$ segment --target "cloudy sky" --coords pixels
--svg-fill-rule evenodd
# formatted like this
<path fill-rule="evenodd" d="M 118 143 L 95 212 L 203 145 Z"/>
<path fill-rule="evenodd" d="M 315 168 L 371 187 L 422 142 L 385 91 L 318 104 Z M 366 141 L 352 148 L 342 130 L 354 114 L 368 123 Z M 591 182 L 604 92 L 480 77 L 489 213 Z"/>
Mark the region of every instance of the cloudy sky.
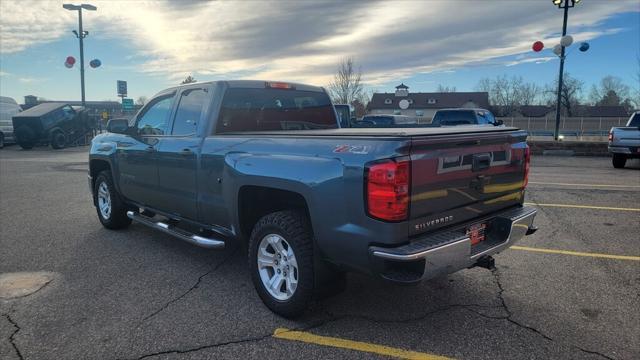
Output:
<path fill-rule="evenodd" d="M 361 66 L 365 80 L 370 89 L 389 91 L 402 80 L 413 91 L 434 91 L 439 84 L 457 87 L 458 91 L 473 90 L 479 79 L 503 74 L 523 76 L 527 80 L 543 84 L 557 77 L 558 60 L 549 49 L 558 42 L 563 13 L 548 0 L 351 1 L 347 2 L 317 1 L 138 1 L 90 1 L 99 8 L 94 12 L 83 12 L 85 30 L 90 32 L 85 43 L 85 62 L 98 57 L 104 65 L 96 70 L 86 66 L 87 98 L 91 100 L 116 99 L 116 80 L 128 80 L 130 97 L 149 96 L 161 89 L 178 83 L 190 73 L 199 81 L 246 78 L 298 81 L 319 85 L 328 85 L 339 61 L 351 56 Z M 0 8 L 0 94 L 21 100 L 24 95 L 31 94 L 49 99 L 68 100 L 79 98 L 79 70 L 64 68 L 64 59 L 70 55 L 78 57 L 78 44 L 71 30 L 77 27 L 77 13 L 62 9 L 62 1 L 23 1 L 1 0 Z M 589 85 L 610 74 L 621 77 L 632 87 L 640 87 L 635 78 L 640 54 L 640 0 L 582 0 L 569 14 L 569 31 L 577 42 L 588 41 L 592 49 L 582 54 L 573 46 L 567 60 L 567 71 Z M 531 43 L 540 39 L 549 47 L 539 53 L 531 52 Z"/>

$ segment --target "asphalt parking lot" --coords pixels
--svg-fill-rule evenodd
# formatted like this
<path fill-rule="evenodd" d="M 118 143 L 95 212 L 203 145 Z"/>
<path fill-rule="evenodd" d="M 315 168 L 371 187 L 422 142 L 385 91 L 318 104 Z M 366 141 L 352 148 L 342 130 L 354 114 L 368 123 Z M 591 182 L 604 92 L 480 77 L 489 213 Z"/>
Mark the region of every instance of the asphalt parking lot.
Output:
<path fill-rule="evenodd" d="M 87 147 L 53 151 L 46 148 L 24 151 L 12 145 L 0 151 L 0 273 L 44 271 L 52 280 L 32 295 L 0 301 L 0 359 L 138 359 L 327 358 L 354 359 L 392 356 L 419 359 L 526 359 L 559 358 L 586 359 L 639 359 L 640 351 L 640 160 L 629 161 L 626 169 L 613 169 L 609 158 L 534 157 L 527 202 L 540 205 L 536 223 L 540 231 L 496 257 L 496 271 L 474 268 L 412 287 L 400 287 L 359 275 L 349 275 L 347 291 L 315 304 L 307 314 L 294 322 L 270 313 L 255 293 L 247 269 L 246 254 L 237 246 L 216 252 L 201 249 L 136 224 L 123 231 L 108 231 L 100 225 L 91 202 L 86 179 Z"/>

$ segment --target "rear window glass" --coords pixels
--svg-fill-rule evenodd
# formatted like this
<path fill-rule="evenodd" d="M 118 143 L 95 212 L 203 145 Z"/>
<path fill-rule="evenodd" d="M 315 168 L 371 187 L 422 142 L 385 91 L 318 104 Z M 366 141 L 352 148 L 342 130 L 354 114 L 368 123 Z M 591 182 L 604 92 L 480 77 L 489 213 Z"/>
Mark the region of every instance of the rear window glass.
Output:
<path fill-rule="evenodd" d="M 631 127 L 640 127 L 640 113 L 635 113 L 633 117 L 630 121 L 628 126 Z"/>
<path fill-rule="evenodd" d="M 438 111 L 435 115 L 433 119 L 432 123 L 436 125 L 442 125 L 449 126 L 454 125 L 477 124 L 477 120 L 474 111 Z"/>
<path fill-rule="evenodd" d="M 367 122 L 373 122 L 373 124 L 378 125 L 393 125 L 394 123 L 394 118 L 390 116 L 364 116 L 362 120 L 362 121 Z"/>
<path fill-rule="evenodd" d="M 216 128 L 216 133 L 260 131 L 281 130 L 304 130 L 338 128 L 335 113 L 329 98 L 325 93 L 308 91 L 285 89 L 254 89 L 232 88 L 227 90 L 224 96 Z"/>

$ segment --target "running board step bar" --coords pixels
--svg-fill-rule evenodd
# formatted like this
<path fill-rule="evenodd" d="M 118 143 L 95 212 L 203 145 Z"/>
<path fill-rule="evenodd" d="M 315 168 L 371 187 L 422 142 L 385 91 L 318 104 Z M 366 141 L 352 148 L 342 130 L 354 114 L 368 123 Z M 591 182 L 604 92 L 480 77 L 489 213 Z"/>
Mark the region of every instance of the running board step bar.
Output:
<path fill-rule="evenodd" d="M 197 235 L 163 222 L 155 221 L 150 218 L 133 211 L 128 211 L 127 216 L 134 221 L 155 229 L 159 230 L 165 233 L 173 236 L 197 246 L 205 248 L 218 249 L 223 249 L 225 246 L 225 242 L 221 240 L 209 238 Z"/>

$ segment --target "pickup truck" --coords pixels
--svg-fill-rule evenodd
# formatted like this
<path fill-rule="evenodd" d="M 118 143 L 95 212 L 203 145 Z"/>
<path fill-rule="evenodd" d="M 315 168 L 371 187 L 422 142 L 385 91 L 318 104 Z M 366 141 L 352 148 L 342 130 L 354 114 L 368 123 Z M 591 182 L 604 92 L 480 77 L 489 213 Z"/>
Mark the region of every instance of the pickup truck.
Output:
<path fill-rule="evenodd" d="M 499 126 L 504 124 L 501 120 L 496 120 L 493 114 L 489 110 L 477 108 L 478 109 L 466 108 L 453 108 L 449 109 L 445 109 L 437 110 L 435 113 L 431 124 L 435 126 L 447 126 L 470 125 L 490 125 Z"/>
<path fill-rule="evenodd" d="M 99 220 L 108 229 L 121 229 L 135 221 L 201 247 L 219 249 L 238 241 L 246 245 L 251 278 L 258 294 L 269 309 L 287 318 L 302 314 L 310 300 L 344 289 L 346 271 L 357 271 L 407 285 L 474 266 L 493 267 L 493 256 L 537 229 L 532 225 L 537 210 L 522 205 L 529 174 L 530 155 L 525 132 L 509 127 L 392 128 L 338 128 L 335 111 L 324 88 L 299 84 L 243 80 L 197 83 L 166 89 L 155 96 L 130 120 L 110 120 L 107 132 L 94 138 L 90 148 L 88 180 Z"/>
<path fill-rule="evenodd" d="M 630 158 L 640 158 L 640 111 L 635 111 L 630 117 L 625 127 L 614 127 L 610 130 L 608 138 L 608 151 L 613 154 L 612 163 L 615 168 L 624 168 L 626 164 L 626 160 Z"/>

